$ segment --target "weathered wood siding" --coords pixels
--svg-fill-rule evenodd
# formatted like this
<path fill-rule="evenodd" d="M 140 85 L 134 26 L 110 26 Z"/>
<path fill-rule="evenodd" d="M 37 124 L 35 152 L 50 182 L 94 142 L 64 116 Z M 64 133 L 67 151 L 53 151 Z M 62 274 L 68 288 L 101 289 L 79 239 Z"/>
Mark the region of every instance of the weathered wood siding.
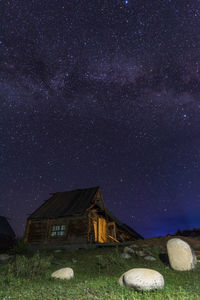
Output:
<path fill-rule="evenodd" d="M 71 218 L 73 217 L 63 218 L 54 219 L 36 220 L 31 220 L 28 231 L 26 241 L 30 243 L 35 243 L 54 244 L 64 244 L 87 243 L 88 239 L 88 220 L 87 215 L 83 217 L 78 217 Z M 61 236 L 52 236 L 51 234 L 53 226 L 58 226 L 61 225 L 65 225 L 66 227 L 65 234 Z"/>
<path fill-rule="evenodd" d="M 68 226 L 69 230 L 67 236 L 67 240 L 66 238 L 67 243 L 87 243 L 88 239 L 88 218 L 84 218 L 80 219 L 69 220 Z"/>
<path fill-rule="evenodd" d="M 31 220 L 31 222 L 28 234 L 27 241 L 31 243 L 43 242 L 45 239 L 47 227 L 47 221 L 45 220 Z"/>

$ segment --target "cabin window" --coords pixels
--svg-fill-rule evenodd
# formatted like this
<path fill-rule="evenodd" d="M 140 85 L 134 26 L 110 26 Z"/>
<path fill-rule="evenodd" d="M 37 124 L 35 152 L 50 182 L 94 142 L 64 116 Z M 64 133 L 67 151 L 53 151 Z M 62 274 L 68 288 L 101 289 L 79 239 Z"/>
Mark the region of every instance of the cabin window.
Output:
<path fill-rule="evenodd" d="M 52 237 L 63 236 L 65 235 L 66 227 L 66 225 L 54 225 L 52 226 L 51 235 Z"/>

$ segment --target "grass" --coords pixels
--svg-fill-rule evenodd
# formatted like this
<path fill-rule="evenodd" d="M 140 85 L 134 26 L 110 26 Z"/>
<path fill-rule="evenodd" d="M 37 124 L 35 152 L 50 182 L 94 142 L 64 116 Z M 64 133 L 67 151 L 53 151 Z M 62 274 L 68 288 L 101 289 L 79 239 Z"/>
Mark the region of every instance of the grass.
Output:
<path fill-rule="evenodd" d="M 18 251 L 10 261 L 0 263 L 0 300 L 8 299 L 15 300 L 91 300 L 98 299 L 133 300 L 142 299 L 163 300 L 167 299 L 174 300 L 194 299 L 196 300 L 200 299 L 200 264 L 198 264 L 196 269 L 191 271 L 181 272 L 174 271 L 160 260 L 156 252 L 152 253 L 158 258 L 154 262 L 144 260 L 142 257 L 133 257 L 127 260 L 121 258 L 123 247 L 114 248 L 113 246 L 104 248 L 71 250 L 63 250 L 59 253 L 55 253 L 53 250 L 36 252 L 25 249 Z M 164 276 L 165 284 L 164 288 L 160 291 L 142 292 L 138 292 L 119 285 L 118 282 L 120 275 L 129 269 L 138 267 L 151 268 L 158 271 Z M 74 270 L 75 278 L 69 281 L 56 279 L 51 278 L 51 273 L 56 270 L 64 267 L 70 267 Z"/>

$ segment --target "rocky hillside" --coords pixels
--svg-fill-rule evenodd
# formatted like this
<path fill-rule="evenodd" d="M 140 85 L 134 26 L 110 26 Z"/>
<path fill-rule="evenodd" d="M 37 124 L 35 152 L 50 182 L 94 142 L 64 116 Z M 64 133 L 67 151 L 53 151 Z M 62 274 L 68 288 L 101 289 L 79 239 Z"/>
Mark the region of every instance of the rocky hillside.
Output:
<path fill-rule="evenodd" d="M 200 237 L 193 237 L 177 236 L 173 236 L 167 235 L 169 236 L 162 237 L 158 237 L 150 238 L 142 240 L 138 240 L 133 243 L 141 247 L 157 247 L 161 249 L 163 251 L 167 251 L 166 246 L 168 240 L 174 238 L 179 238 L 187 242 L 192 248 L 197 256 L 200 256 Z"/>

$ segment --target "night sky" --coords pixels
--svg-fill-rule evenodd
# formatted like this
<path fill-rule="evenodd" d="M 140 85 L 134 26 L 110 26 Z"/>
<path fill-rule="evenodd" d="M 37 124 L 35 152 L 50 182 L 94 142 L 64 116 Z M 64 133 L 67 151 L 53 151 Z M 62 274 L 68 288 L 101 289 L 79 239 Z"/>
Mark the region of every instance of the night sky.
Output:
<path fill-rule="evenodd" d="M 50 197 L 50 193 L 97 186 L 102 188 L 105 204 L 119 219 L 145 237 L 164 235 L 175 232 L 178 228 L 182 229 L 200 227 L 200 29 L 200 0 L 194 0 L 94 0 L 0 0 L 0 192 L 0 215 L 7 216 L 18 236 L 23 234 L 27 216 L 31 213 Z"/>

